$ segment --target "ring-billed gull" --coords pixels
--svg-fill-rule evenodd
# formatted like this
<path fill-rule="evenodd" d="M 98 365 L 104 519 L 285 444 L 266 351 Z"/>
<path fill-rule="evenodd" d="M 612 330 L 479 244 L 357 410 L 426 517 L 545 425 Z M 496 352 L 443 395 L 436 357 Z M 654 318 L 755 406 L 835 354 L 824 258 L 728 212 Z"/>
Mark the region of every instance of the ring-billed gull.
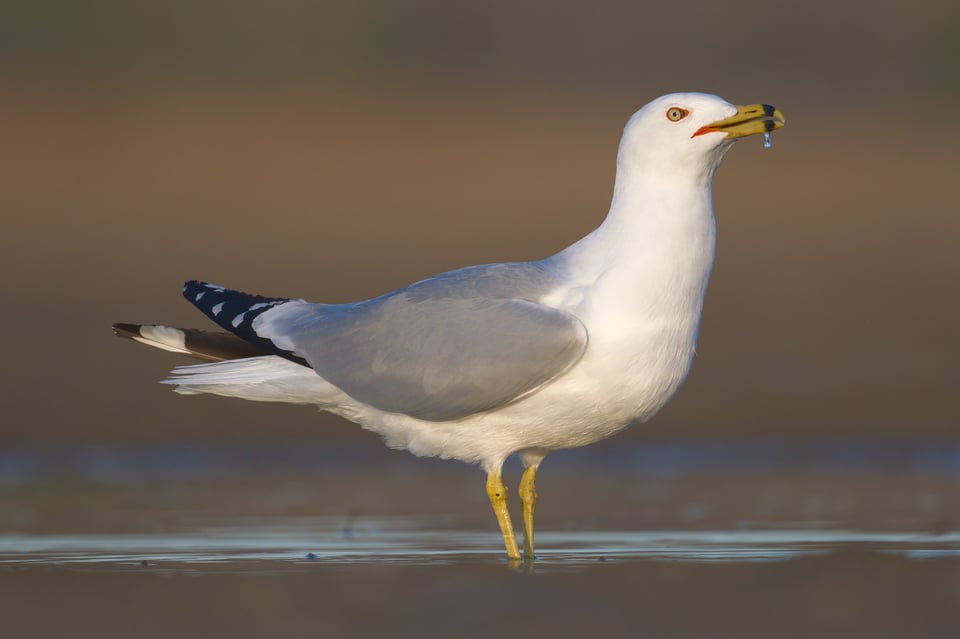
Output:
<path fill-rule="evenodd" d="M 711 199 L 711 181 L 722 156 L 738 138 L 772 131 L 785 123 L 780 111 L 768 105 L 735 106 L 718 97 L 699 93 L 676 93 L 653 100 L 629 118 L 619 146 L 612 204 L 602 225 L 566 249 L 539 261 L 480 265 L 447 272 L 373 299 L 350 304 L 321 304 L 295 299 L 254 296 L 198 281 L 187 282 L 182 294 L 228 333 L 150 325 L 116 324 L 117 335 L 213 362 L 176 368 L 166 381 L 185 394 L 206 393 L 263 401 L 315 404 L 380 434 L 388 445 L 420 455 L 453 458 L 482 465 L 487 473 L 487 490 L 511 561 L 521 557 L 508 511 L 501 470 L 506 457 L 518 452 L 525 468 L 519 486 L 526 559 L 534 557 L 533 525 L 536 469 L 549 451 L 590 444 L 650 418 L 670 399 L 688 374 L 693 359 L 703 300 L 714 257 L 715 225 Z"/>

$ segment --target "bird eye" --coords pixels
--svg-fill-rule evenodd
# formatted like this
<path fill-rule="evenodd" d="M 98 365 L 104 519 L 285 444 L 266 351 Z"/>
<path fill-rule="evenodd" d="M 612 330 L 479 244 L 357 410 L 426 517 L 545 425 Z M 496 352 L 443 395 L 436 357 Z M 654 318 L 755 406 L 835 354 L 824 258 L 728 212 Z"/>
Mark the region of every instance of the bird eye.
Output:
<path fill-rule="evenodd" d="M 676 122 L 681 120 L 686 117 L 689 113 L 689 111 L 680 107 L 672 107 L 667 110 L 666 115 L 667 119 L 672 122 Z"/>

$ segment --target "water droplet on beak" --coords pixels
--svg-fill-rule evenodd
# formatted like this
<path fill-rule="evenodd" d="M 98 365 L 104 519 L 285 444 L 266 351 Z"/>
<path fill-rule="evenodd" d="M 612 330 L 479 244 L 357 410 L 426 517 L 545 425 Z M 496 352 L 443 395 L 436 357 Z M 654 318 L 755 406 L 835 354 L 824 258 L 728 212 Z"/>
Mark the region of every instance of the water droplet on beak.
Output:
<path fill-rule="evenodd" d="M 769 132 L 765 132 L 763 135 L 763 148 L 768 149 L 772 147 L 771 137 Z"/>

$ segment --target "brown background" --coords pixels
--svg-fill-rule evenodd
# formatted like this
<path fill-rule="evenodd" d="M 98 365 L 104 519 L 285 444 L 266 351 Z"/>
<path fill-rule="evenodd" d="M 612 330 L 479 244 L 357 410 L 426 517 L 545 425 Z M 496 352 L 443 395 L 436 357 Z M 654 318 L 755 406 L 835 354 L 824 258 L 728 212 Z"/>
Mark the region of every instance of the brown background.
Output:
<path fill-rule="evenodd" d="M 443 270 L 475 263 L 542 258 L 579 238 L 600 222 L 608 206 L 619 131 L 632 111 L 661 93 L 685 89 L 715 92 L 734 102 L 769 102 L 783 109 L 788 122 L 767 152 L 752 138 L 730 152 L 716 180 L 719 250 L 693 374 L 674 402 L 649 425 L 622 437 L 782 435 L 955 436 L 957 432 L 958 197 L 957 186 L 958 9 L 947 2 L 759 3 L 743 0 L 694 6 L 665 3 L 526 3 L 523 7 L 441 2 L 285 2 L 172 2 L 146 8 L 119 1 L 44 8 L 31 3 L 7 5 L 0 27 L 2 47 L 0 190 L 4 348 L 2 440 L 8 444 L 330 437 L 356 437 L 357 428 L 304 407 L 267 406 L 212 398 L 181 398 L 155 383 L 181 359 L 112 338 L 111 321 L 209 325 L 179 295 L 181 281 L 195 277 L 262 294 L 341 302 L 369 297 Z"/>

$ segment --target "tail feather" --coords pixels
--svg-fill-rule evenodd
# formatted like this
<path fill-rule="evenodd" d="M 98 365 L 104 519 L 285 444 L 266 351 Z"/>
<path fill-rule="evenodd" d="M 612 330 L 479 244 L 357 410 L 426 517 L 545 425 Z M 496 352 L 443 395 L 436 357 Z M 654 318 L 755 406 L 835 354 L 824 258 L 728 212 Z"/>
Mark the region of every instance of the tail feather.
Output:
<path fill-rule="evenodd" d="M 177 328 L 158 325 L 145 325 L 125 323 L 117 323 L 112 327 L 115 334 L 157 348 L 190 356 L 204 361 L 213 362 L 261 356 L 267 354 L 264 350 L 233 334 L 224 332 Z"/>
<path fill-rule="evenodd" d="M 211 394 L 257 401 L 268 401 L 301 404 L 323 404 L 338 391 L 309 368 L 273 354 L 259 357 L 178 367 L 162 383 L 176 386 L 175 391 L 181 394 Z"/>

